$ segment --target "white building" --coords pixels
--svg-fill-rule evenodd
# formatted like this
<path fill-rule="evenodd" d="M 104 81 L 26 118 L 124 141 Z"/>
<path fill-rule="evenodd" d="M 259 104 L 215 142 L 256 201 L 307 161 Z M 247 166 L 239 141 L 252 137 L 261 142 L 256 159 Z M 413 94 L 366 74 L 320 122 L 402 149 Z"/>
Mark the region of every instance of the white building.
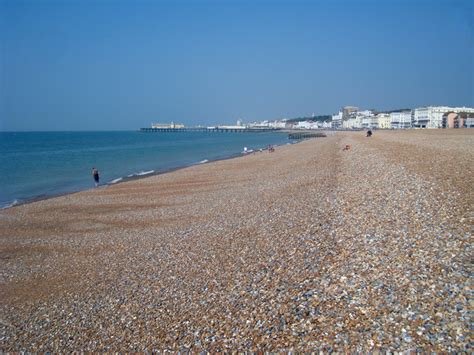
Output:
<path fill-rule="evenodd" d="M 378 128 L 378 122 L 374 115 L 372 111 L 368 110 L 364 110 L 362 111 L 354 111 L 347 113 L 343 118 L 340 127 L 345 129 L 349 129 L 374 128 Z M 343 113 L 341 112 L 338 114 L 340 115 Z M 334 120 L 335 115 L 332 119 Z"/>
<path fill-rule="evenodd" d="M 360 111 L 356 113 L 356 118 L 359 118 L 361 121 L 361 128 L 378 128 L 378 121 L 376 117 L 370 110 L 366 110 L 364 111 Z"/>
<path fill-rule="evenodd" d="M 184 124 L 177 124 L 173 122 L 169 123 L 171 124 L 153 123 L 152 122 L 151 127 L 155 129 L 180 129 L 185 127 Z"/>
<path fill-rule="evenodd" d="M 465 123 L 467 128 L 474 128 L 474 117 L 469 117 L 466 119 L 466 123 Z"/>
<path fill-rule="evenodd" d="M 322 124 L 322 128 L 330 129 L 332 126 L 332 121 L 324 121 Z"/>
<path fill-rule="evenodd" d="M 369 128 L 380 128 L 379 125 L 379 121 L 377 116 L 376 115 L 367 116 L 370 118 L 368 120 L 369 124 Z"/>
<path fill-rule="evenodd" d="M 374 116 L 374 113 L 370 110 L 363 110 L 361 111 L 357 111 L 356 114 L 362 116 Z"/>
<path fill-rule="evenodd" d="M 362 129 L 362 116 L 357 116 L 353 118 L 350 118 L 351 121 L 352 119 L 352 128 L 361 129 Z"/>
<path fill-rule="evenodd" d="M 286 119 L 282 119 L 284 120 L 277 120 L 270 122 L 269 123 L 269 127 L 275 128 L 279 128 L 281 129 L 285 128 L 286 124 Z"/>
<path fill-rule="evenodd" d="M 266 120 L 265 120 L 261 122 L 254 122 L 249 124 L 248 127 L 251 128 L 266 129 L 270 127 L 271 127 L 269 122 Z"/>
<path fill-rule="evenodd" d="M 296 129 L 315 129 L 319 128 L 317 122 L 307 121 L 300 121 L 293 127 Z"/>
<path fill-rule="evenodd" d="M 342 127 L 345 129 L 351 129 L 355 128 L 353 126 L 354 120 L 355 119 L 351 118 L 347 120 L 344 120 L 342 123 Z"/>
<path fill-rule="evenodd" d="M 384 113 L 380 113 L 376 115 L 376 116 L 378 123 L 378 128 L 383 129 L 390 129 L 391 127 L 391 118 L 390 114 Z"/>
<path fill-rule="evenodd" d="M 427 107 L 417 108 L 414 110 L 413 121 L 413 126 L 417 128 L 442 128 L 443 116 L 445 113 L 452 112 L 458 113 L 463 112 L 470 113 L 474 113 L 474 108 L 461 107 L 433 106 L 429 106 Z"/>
<path fill-rule="evenodd" d="M 338 128 L 342 127 L 343 111 L 342 113 L 341 111 L 336 114 L 332 115 L 332 128 Z"/>
<path fill-rule="evenodd" d="M 399 112 L 391 112 L 390 115 L 391 124 L 391 128 L 398 129 L 403 129 L 410 128 L 412 125 L 412 111 L 403 111 Z"/>
<path fill-rule="evenodd" d="M 218 129 L 227 130 L 245 130 L 246 128 L 245 126 L 229 125 L 220 125 L 216 128 Z M 212 129 L 215 129 L 216 127 L 209 127 Z"/>
<path fill-rule="evenodd" d="M 451 111 L 446 107 L 423 107 L 421 108 L 417 108 L 414 110 L 413 121 L 413 126 L 417 128 L 442 128 L 442 118 L 445 113 Z"/>

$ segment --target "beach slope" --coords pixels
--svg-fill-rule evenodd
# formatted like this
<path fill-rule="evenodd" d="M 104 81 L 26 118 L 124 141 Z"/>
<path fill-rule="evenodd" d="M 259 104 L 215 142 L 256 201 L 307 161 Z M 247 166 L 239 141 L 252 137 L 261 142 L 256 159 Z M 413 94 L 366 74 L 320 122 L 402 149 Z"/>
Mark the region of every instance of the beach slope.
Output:
<path fill-rule="evenodd" d="M 28 204 L 0 211 L 0 350 L 5 351 L 62 351 L 219 350 L 326 350 L 353 351 L 388 350 L 469 351 L 469 284 L 473 214 L 474 130 L 377 132 L 369 139 L 361 132 L 344 132 L 281 147 L 272 152 L 258 152 L 243 157 L 204 164 L 164 174 Z"/>

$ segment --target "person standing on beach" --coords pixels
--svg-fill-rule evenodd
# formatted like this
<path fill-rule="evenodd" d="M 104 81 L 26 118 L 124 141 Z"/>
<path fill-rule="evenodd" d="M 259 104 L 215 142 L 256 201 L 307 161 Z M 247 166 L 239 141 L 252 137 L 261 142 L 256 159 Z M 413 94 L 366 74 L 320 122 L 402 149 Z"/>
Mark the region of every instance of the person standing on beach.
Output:
<path fill-rule="evenodd" d="M 92 173 L 95 183 L 96 188 L 99 184 L 99 172 L 94 166 L 92 169 Z"/>

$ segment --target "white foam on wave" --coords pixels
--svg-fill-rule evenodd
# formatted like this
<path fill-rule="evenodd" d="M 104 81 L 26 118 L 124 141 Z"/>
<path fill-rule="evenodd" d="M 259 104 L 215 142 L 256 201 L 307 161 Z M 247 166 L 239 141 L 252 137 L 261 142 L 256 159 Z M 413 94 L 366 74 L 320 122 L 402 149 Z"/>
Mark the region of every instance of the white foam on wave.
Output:
<path fill-rule="evenodd" d="M 148 171 L 140 171 L 140 172 L 127 175 L 128 179 L 129 178 L 136 176 L 141 176 L 151 174 L 155 172 L 154 170 L 150 170 Z"/>
<path fill-rule="evenodd" d="M 10 208 L 14 206 L 19 204 L 19 201 L 16 199 L 15 199 L 10 203 L 1 207 L 0 208 L 1 209 L 5 209 Z"/>
<path fill-rule="evenodd" d="M 117 178 L 109 182 L 109 184 L 114 184 L 119 182 L 123 180 L 123 178 L 121 177 L 119 178 Z"/>
<path fill-rule="evenodd" d="M 206 159 L 203 160 L 199 162 L 199 164 L 203 164 L 208 162 L 208 160 Z"/>
<path fill-rule="evenodd" d="M 154 173 L 154 170 L 150 170 L 148 171 L 142 171 L 138 173 L 137 173 L 134 175 L 141 176 L 146 175 Z"/>

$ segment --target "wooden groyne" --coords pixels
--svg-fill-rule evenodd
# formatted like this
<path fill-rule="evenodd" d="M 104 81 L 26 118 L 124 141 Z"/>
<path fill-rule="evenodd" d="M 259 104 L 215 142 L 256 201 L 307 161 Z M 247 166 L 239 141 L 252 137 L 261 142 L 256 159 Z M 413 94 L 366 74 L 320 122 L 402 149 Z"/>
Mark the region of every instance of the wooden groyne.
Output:
<path fill-rule="evenodd" d="M 293 132 L 288 134 L 288 138 L 291 139 L 300 139 L 313 138 L 326 137 L 326 134 L 322 132 Z"/>

